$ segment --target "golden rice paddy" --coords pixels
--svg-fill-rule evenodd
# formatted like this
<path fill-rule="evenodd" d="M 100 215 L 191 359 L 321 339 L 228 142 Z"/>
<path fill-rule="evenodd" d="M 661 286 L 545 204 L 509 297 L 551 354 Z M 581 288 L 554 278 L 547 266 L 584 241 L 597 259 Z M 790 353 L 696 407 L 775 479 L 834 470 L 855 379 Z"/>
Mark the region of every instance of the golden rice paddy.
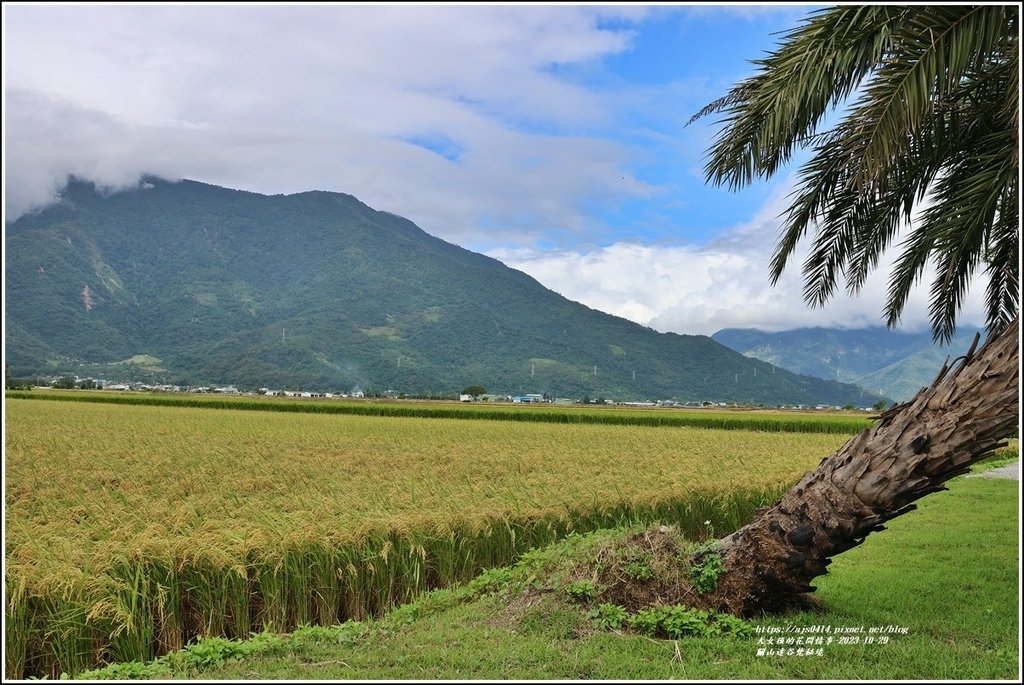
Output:
<path fill-rule="evenodd" d="M 7 676 L 73 673 L 106 661 L 151 658 L 200 634 L 243 635 L 263 627 L 281 629 L 308 622 L 328 623 L 381 609 L 426 588 L 458 581 L 571 530 L 584 530 L 638 518 L 671 519 L 696 532 L 709 519 L 717 532 L 734 526 L 844 442 L 844 435 L 619 425 L 594 425 L 268 412 L 7 399 L 6 404 L 6 502 Z"/>

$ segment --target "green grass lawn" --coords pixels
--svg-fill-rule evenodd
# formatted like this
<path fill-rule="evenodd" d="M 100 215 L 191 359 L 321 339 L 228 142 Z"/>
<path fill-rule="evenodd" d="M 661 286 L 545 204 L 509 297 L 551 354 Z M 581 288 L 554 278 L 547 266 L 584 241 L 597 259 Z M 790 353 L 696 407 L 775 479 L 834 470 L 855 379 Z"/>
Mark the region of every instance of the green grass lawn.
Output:
<path fill-rule="evenodd" d="M 752 634 L 743 637 L 723 636 L 658 640 L 634 634 L 601 630 L 586 616 L 587 607 L 568 601 L 562 592 L 534 593 L 536 601 L 529 601 L 499 582 L 431 593 L 377 621 L 347 624 L 334 628 L 305 628 L 287 636 L 262 635 L 247 643 L 210 639 L 148 666 L 134 664 L 83 675 L 93 678 L 102 676 L 224 679 L 730 679 L 1014 679 L 1020 676 L 1019 595 L 1019 482 L 1000 479 L 958 478 L 943 492 L 921 500 L 919 510 L 892 522 L 888 531 L 872 535 L 865 544 L 836 558 L 831 573 L 817 582 L 824 611 L 751 621 Z M 824 644 L 821 656 L 758 656 L 759 629 L 821 626 L 865 628 L 857 644 Z M 543 564 L 586 552 L 602 539 L 601 535 L 580 537 L 541 551 L 510 572 L 491 574 L 492 579 L 517 577 L 539 586 L 543 578 L 533 579 Z M 898 627 L 902 632 L 876 634 L 875 644 L 863 644 L 871 627 Z"/>

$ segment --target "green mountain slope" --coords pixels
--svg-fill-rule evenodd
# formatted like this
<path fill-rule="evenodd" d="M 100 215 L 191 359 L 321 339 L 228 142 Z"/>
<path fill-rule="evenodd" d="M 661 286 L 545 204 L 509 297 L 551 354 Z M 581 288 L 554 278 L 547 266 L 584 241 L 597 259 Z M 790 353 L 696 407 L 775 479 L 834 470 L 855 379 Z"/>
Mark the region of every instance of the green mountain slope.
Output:
<path fill-rule="evenodd" d="M 871 404 L 879 398 L 856 387 L 789 373 L 735 353 L 707 337 L 664 334 L 588 308 L 553 293 L 528 276 L 491 259 L 430 236 L 404 218 L 371 209 L 347 194 L 320 192 L 267 196 L 187 181 L 148 180 L 137 189 L 103 196 L 89 183 L 70 181 L 60 203 L 6 225 L 6 360 L 14 377 L 44 371 L 102 371 L 118 378 L 134 373 L 178 383 L 233 383 L 238 386 L 347 391 L 354 386 L 411 393 L 442 393 L 477 383 L 494 392 L 604 396 L 623 400 L 661 398 L 759 403 Z M 137 355 L 149 355 L 149 367 L 120 363 Z"/>
<path fill-rule="evenodd" d="M 928 333 L 907 333 L 892 331 L 881 326 L 862 329 L 807 328 L 771 333 L 753 329 L 724 329 L 713 334 L 713 339 L 747 356 L 765 361 L 798 373 L 852 383 L 900 401 L 908 400 L 921 388 L 932 381 L 945 360 L 962 355 L 968 348 L 976 332 L 972 329 L 959 330 L 949 345 L 936 345 Z"/>

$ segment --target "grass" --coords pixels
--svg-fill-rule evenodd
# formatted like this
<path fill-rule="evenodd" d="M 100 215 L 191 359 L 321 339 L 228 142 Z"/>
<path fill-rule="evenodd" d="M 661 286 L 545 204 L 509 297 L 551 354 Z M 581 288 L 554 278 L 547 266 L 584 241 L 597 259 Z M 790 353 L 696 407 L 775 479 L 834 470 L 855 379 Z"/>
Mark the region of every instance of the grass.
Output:
<path fill-rule="evenodd" d="M 78 402 L 40 402 L 6 399 L 6 670 L 9 675 L 53 675 L 79 672 L 104 662 L 145 660 L 178 648 L 197 635 L 241 637 L 263 630 L 282 631 L 308 622 L 325 624 L 376 614 L 425 590 L 467 580 L 485 568 L 509 563 L 524 551 L 575 532 L 639 521 L 669 520 L 698 535 L 706 519 L 720 532 L 734 528 L 845 440 L 841 435 L 709 430 L 681 427 L 531 423 L 250 411 Z"/>
<path fill-rule="evenodd" d="M 587 604 L 550 589 L 554 573 L 591 562 L 596 551 L 631 531 L 607 531 L 568 540 L 530 554 L 515 568 L 494 570 L 459 588 L 430 593 L 378 620 L 297 631 L 290 635 L 262 635 L 256 642 L 199 644 L 152 664 L 121 665 L 89 676 L 231 679 L 425 680 L 430 679 L 487 680 L 737 680 L 1020 680 L 1019 591 L 1019 483 L 999 479 L 957 478 L 948 491 L 922 499 L 919 511 L 892 521 L 887 532 L 873 534 L 865 544 L 836 558 L 831 573 L 818 582 L 823 611 L 750 621 L 750 634 L 659 639 L 603 628 L 587 616 Z M 856 644 L 826 643 L 820 656 L 758 656 L 759 642 L 778 628 L 785 635 L 829 635 L 815 626 L 829 626 L 837 637 L 841 628 L 865 629 Z M 789 632 L 797 627 L 814 633 Z"/>
<path fill-rule="evenodd" d="M 6 398 L 150 406 L 233 409 L 255 411 L 337 414 L 371 416 L 511 421 L 549 423 L 687 427 L 780 432 L 828 433 L 852 435 L 870 424 L 872 419 L 862 414 L 825 411 L 811 413 L 790 411 L 656 408 L 632 409 L 617 407 L 584 407 L 523 404 L 472 404 L 432 401 L 378 401 L 302 399 L 293 398 L 222 396 L 187 394 L 129 393 L 105 391 L 46 391 L 7 391 Z"/>

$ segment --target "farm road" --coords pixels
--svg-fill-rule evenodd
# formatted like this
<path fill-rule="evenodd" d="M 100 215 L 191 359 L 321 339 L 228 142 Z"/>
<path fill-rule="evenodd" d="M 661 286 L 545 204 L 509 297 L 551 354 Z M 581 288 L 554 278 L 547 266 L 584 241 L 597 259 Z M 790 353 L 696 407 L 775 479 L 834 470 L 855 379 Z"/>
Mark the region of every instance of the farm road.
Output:
<path fill-rule="evenodd" d="M 971 474 L 971 477 L 1006 478 L 1013 480 L 1020 480 L 1020 460 L 998 468 L 992 469 L 976 474 Z"/>

